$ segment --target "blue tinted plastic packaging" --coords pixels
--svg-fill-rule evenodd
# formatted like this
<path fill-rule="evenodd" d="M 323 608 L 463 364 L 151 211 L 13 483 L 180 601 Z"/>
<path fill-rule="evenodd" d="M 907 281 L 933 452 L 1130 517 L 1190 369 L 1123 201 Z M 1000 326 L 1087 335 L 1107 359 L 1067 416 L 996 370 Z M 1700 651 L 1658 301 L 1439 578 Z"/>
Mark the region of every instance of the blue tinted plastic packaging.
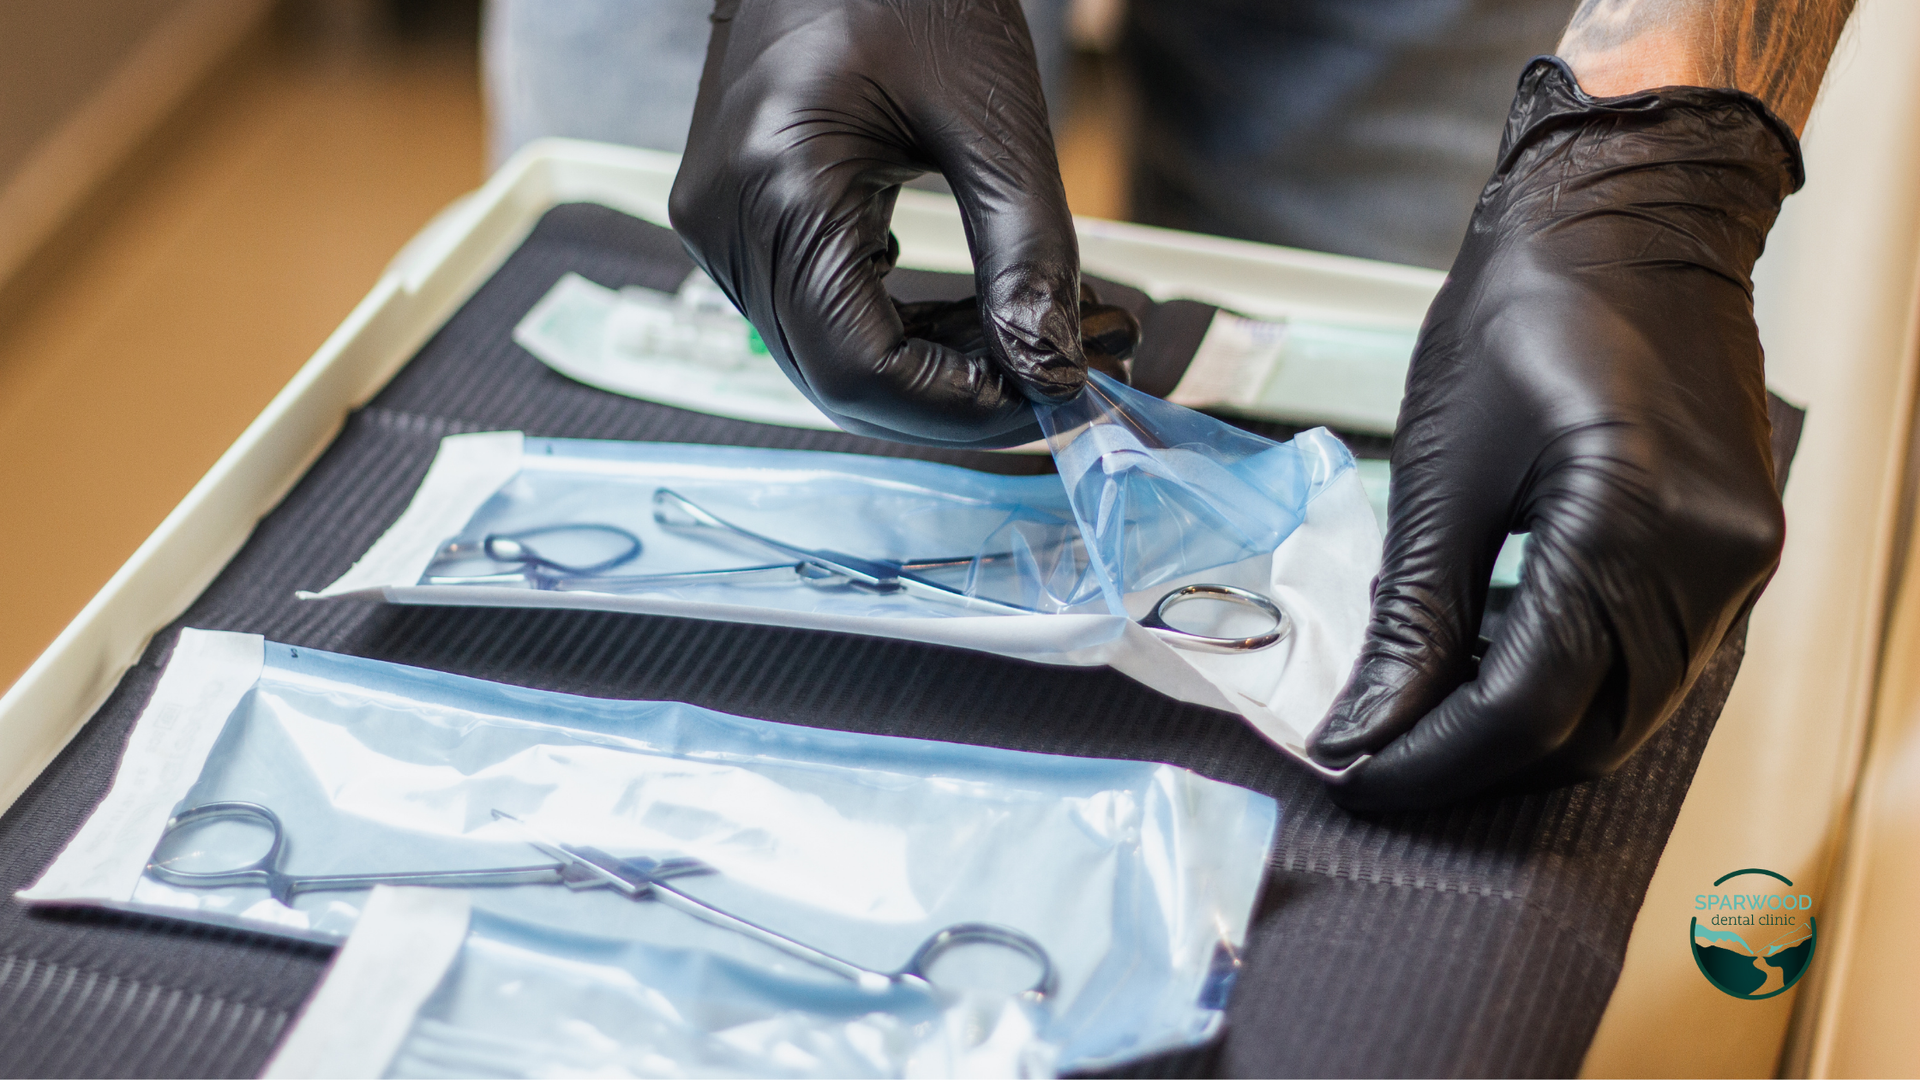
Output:
<path fill-rule="evenodd" d="M 1058 977 L 1033 1023 L 1063 1069 L 1087 1068 L 1200 1041 L 1217 1030 L 1278 817 L 1272 799 L 1162 764 L 1045 755 L 783 725 L 676 703 L 588 699 L 280 645 L 247 635 L 186 631 L 140 722 L 109 798 L 25 900 L 112 906 L 334 942 L 352 930 L 366 900 L 364 887 L 296 891 L 279 900 L 263 883 L 203 887 L 155 872 L 214 872 L 259 858 L 267 841 L 257 822 L 223 819 L 166 834 L 168 819 L 210 804 L 242 802 L 270 808 L 283 827 L 278 867 L 288 878 L 522 867 L 543 862 L 540 835 L 627 858 L 696 859 L 704 868 L 674 885 L 735 915 L 875 971 L 897 971 L 935 930 L 969 922 L 1009 927 L 1042 945 Z M 548 954 L 556 971 L 596 953 L 687 1023 L 687 1045 L 709 1045 L 718 1002 L 757 1000 L 831 1027 L 855 1007 L 912 1025 L 952 1004 L 895 988 L 879 994 L 736 932 L 613 890 L 531 884 L 468 889 L 477 927 L 496 917 L 520 951 Z"/>

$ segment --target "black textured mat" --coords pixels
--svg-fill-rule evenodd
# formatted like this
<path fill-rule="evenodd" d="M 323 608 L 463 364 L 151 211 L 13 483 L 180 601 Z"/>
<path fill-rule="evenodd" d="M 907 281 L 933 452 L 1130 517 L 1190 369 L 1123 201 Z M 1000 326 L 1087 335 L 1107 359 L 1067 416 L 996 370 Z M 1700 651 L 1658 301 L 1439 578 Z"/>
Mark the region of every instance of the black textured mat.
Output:
<path fill-rule="evenodd" d="M 856 437 L 731 421 L 600 393 L 554 374 L 511 343 L 511 326 L 568 269 L 607 284 L 675 288 L 689 266 L 670 234 L 600 207 L 566 206 L 550 212 L 524 245 L 341 435 L 181 620 L 161 634 L 77 738 L 0 821 L 0 889 L 8 895 L 37 878 L 105 793 L 127 736 L 183 626 L 262 633 L 269 639 L 548 689 L 606 697 L 675 699 L 777 721 L 1059 753 L 1164 760 L 1277 797 L 1285 815 L 1223 1042 L 1137 1066 L 1146 1075 L 1552 1075 L 1576 1071 L 1619 973 L 1633 919 L 1740 661 L 1744 632 L 1724 645 L 1675 719 L 1616 776 L 1561 791 L 1488 800 L 1429 814 L 1360 820 L 1332 806 L 1316 783 L 1233 716 L 1175 702 L 1108 670 L 1050 668 L 937 647 L 816 632 L 592 612 L 413 608 L 293 599 L 336 578 L 402 511 L 444 434 L 515 427 L 536 435 L 677 440 L 904 454 L 999 470 L 1046 468 L 1046 459 L 915 449 Z M 107 913 L 34 911 L 0 900 L 0 1075 L 252 1076 L 325 967 L 327 950 L 266 937 Z M 1783 470 L 1798 434 L 1798 415 L 1776 404 L 1776 448 Z M 1161 305 L 1146 315 L 1169 320 L 1168 340 L 1196 322 L 1186 305 Z M 953 282 L 902 275 L 899 291 L 953 288 Z M 1147 364 L 1164 382 L 1166 356 Z"/>

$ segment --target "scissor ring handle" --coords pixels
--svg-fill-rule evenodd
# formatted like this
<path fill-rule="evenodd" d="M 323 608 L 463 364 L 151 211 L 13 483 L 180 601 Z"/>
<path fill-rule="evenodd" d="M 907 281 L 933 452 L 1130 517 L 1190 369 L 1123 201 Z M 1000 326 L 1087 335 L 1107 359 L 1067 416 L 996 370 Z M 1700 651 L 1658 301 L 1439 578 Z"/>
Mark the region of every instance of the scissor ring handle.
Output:
<path fill-rule="evenodd" d="M 179 813 L 169 820 L 162 834 L 161 843 L 178 830 L 205 821 L 226 818 L 241 818 L 253 820 L 269 828 L 271 841 L 267 851 L 256 860 L 237 867 L 214 871 L 180 871 L 150 860 L 145 871 L 162 882 L 190 887 L 209 887 L 223 885 L 255 885 L 278 878 L 277 864 L 283 847 L 284 831 L 280 819 L 267 807 L 247 801 L 218 801 L 201 804 Z"/>
<path fill-rule="evenodd" d="M 1038 977 L 1022 994 L 1035 999 L 1043 999 L 1054 993 L 1056 977 L 1050 957 L 1042 945 L 1030 936 L 1012 928 L 990 923 L 960 923 L 939 930 L 924 941 L 899 974 L 914 977 L 931 984 L 927 969 L 941 956 L 954 948 L 974 944 L 988 944 L 1012 950 L 1032 959 L 1040 969 Z"/>
<path fill-rule="evenodd" d="M 586 522 L 544 526 L 511 533 L 490 533 L 481 540 L 481 550 L 488 558 L 500 563 L 514 563 L 551 570 L 564 575 L 591 575 L 613 569 L 637 558 L 643 549 L 642 540 L 631 531 L 611 524 Z M 624 548 L 618 554 L 591 564 L 578 565 L 563 563 L 545 557 L 526 541 L 535 537 L 563 532 L 597 532 L 615 536 L 623 542 Z"/>
<path fill-rule="evenodd" d="M 1149 613 L 1139 621 L 1142 627 L 1162 633 L 1163 639 L 1178 647 L 1219 652 L 1241 652 L 1265 649 L 1285 638 L 1292 628 L 1283 609 L 1267 597 L 1255 592 L 1223 584 L 1202 583 L 1186 585 L 1172 590 L 1160 598 Z M 1199 634 L 1169 625 L 1164 616 L 1166 610 L 1193 599 L 1211 599 L 1236 603 L 1262 612 L 1274 619 L 1274 627 L 1269 631 L 1246 637 L 1218 637 Z"/>

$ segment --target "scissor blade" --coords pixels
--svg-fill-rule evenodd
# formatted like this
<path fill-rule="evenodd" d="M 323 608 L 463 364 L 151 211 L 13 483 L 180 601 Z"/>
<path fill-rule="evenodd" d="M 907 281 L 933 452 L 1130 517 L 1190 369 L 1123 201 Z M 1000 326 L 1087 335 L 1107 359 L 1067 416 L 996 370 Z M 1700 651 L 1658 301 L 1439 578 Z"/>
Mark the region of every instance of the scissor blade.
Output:
<path fill-rule="evenodd" d="M 799 547 L 753 532 L 723 519 L 674 491 L 661 487 L 655 491 L 656 520 L 664 524 L 674 524 L 662 516 L 661 507 L 671 506 L 701 527 L 717 529 L 764 545 L 865 587 L 885 591 L 903 589 L 913 595 L 992 614 L 1035 614 L 1036 610 L 976 597 L 922 577 L 912 571 L 926 562 L 904 563 L 899 561 L 868 559 L 836 551 Z M 934 560 L 937 565 L 958 565 L 945 560 Z"/>

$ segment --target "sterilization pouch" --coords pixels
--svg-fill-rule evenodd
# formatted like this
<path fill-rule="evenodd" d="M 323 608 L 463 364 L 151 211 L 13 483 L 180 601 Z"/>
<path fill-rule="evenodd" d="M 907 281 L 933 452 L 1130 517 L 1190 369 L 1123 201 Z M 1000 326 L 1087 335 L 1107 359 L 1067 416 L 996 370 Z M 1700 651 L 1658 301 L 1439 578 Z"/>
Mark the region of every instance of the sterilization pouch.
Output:
<path fill-rule="evenodd" d="M 512 340 L 553 370 L 588 385 L 622 395 L 717 415 L 795 427 L 834 430 L 836 426 L 786 377 L 752 326 L 703 272 L 695 268 L 673 293 L 632 285 L 612 289 L 575 272 L 566 272 L 514 327 Z M 1292 423 L 1326 423 L 1351 431 L 1385 435 L 1393 433 L 1417 326 L 1344 324 L 1296 316 L 1260 319 L 1216 308 L 1168 399 L 1187 406 Z M 972 275 L 954 275 L 969 289 Z"/>
<path fill-rule="evenodd" d="M 817 982 L 777 978 L 701 951 L 641 944 L 469 910 L 465 896 L 430 890 L 380 886 L 370 895 L 361 919 L 262 1076 L 269 1080 L 343 1076 L 444 1077 L 623 1076 L 1042 1077 L 1057 1071 L 1057 1049 L 1039 1036 L 1046 1012 L 1039 1003 L 977 991 L 895 1001 L 884 1011 L 857 990 L 824 988 Z"/>
<path fill-rule="evenodd" d="M 695 269 L 673 294 L 631 285 L 615 291 L 573 272 L 566 273 L 514 328 L 513 341 L 565 376 L 604 390 L 679 407 L 760 422 L 835 431 L 837 427 L 786 377 L 751 325 L 703 272 Z"/>
<path fill-rule="evenodd" d="M 400 603 L 589 608 L 824 629 L 945 644 L 1048 663 L 1110 666 L 1172 697 L 1240 713 L 1277 744 L 1304 760 L 1304 742 L 1344 680 L 1361 644 L 1380 534 L 1348 450 L 1321 428 L 1275 443 L 1096 376 L 1087 394 L 1043 416 L 1060 474 L 1016 477 L 893 457 L 722 446 L 527 438 L 514 431 L 448 436 L 407 510 L 346 574 L 310 598 L 359 597 Z M 1262 647 L 1197 649 L 1195 635 Z"/>
<path fill-rule="evenodd" d="M 586 699 L 265 642 L 253 635 L 185 630 L 133 732 L 110 794 L 23 900 L 134 910 L 331 942 L 351 932 L 376 884 L 461 889 L 476 911 L 524 928 L 517 945 L 571 962 L 588 939 L 626 943 L 626 969 L 668 1011 L 722 1027 L 713 987 L 754 988 L 788 1024 L 887 1013 L 920 1024 L 956 1003 L 950 983 L 1011 965 L 1014 985 L 994 989 L 1031 1005 L 1033 1036 L 1068 1070 L 1189 1044 L 1217 1029 L 1278 818 L 1272 799 L 1162 764 L 1063 757 L 789 726 L 674 703 Z"/>

